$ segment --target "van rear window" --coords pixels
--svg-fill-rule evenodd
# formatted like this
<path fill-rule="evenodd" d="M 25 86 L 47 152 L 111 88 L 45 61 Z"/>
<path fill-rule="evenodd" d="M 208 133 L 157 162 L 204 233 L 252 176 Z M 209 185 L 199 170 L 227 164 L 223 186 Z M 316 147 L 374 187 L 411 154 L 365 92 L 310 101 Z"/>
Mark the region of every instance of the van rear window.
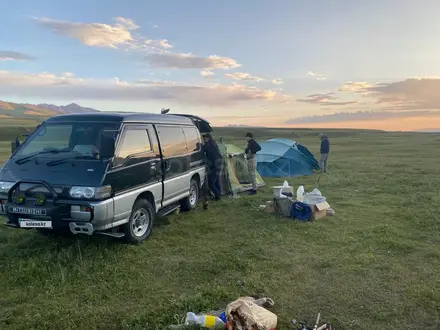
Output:
<path fill-rule="evenodd" d="M 189 152 L 195 152 L 200 150 L 201 148 L 200 137 L 199 133 L 197 129 L 192 127 L 184 127 L 184 132 L 186 140 L 188 151 Z"/>

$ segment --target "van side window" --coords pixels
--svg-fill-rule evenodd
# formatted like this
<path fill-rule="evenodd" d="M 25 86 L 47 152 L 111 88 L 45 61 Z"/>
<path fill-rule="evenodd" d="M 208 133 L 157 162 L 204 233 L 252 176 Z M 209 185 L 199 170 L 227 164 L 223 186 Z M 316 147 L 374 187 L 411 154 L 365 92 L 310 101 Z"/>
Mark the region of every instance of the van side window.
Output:
<path fill-rule="evenodd" d="M 157 129 L 159 137 L 161 147 L 164 157 L 171 157 L 180 156 L 186 154 L 187 150 L 185 136 L 181 127 L 163 126 L 159 126 Z"/>
<path fill-rule="evenodd" d="M 190 127 L 184 127 L 184 134 L 185 134 L 188 151 L 189 152 L 195 152 L 200 150 L 201 148 L 200 140 L 200 136 L 196 128 Z"/>
<path fill-rule="evenodd" d="M 117 166 L 123 164 L 127 157 L 137 154 L 147 152 L 152 150 L 149 137 L 148 132 L 145 128 L 127 128 L 123 134 L 121 143 L 115 158 L 114 165 Z"/>

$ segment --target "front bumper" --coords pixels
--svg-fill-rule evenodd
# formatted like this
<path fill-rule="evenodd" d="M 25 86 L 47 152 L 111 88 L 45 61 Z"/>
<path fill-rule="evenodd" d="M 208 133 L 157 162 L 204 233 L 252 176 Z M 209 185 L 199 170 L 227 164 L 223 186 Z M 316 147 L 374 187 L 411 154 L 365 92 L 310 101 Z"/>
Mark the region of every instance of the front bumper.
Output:
<path fill-rule="evenodd" d="M 37 208 L 42 212 L 39 214 L 30 214 L 21 212 L 26 209 L 36 209 L 34 205 L 29 205 L 25 204 L 18 207 L 11 203 L 3 204 L 3 215 L 8 217 L 7 226 L 20 228 L 19 218 L 46 221 L 52 221 L 52 228 L 64 228 L 69 227 L 72 233 L 84 233 L 91 234 L 97 230 L 102 230 L 112 227 L 113 219 L 113 199 L 103 201 L 95 202 L 82 202 L 66 200 L 59 200 L 53 205 Z"/>
<path fill-rule="evenodd" d="M 75 200 L 59 199 L 55 191 L 46 182 L 31 182 L 35 184 L 40 184 L 46 187 L 52 194 L 43 205 L 39 206 L 35 205 L 35 199 L 30 198 L 26 198 L 23 203 L 17 204 L 12 197 L 12 190 L 16 188 L 20 182 L 18 182 L 12 187 L 7 196 L 0 195 L 0 215 L 7 215 L 7 225 L 11 227 L 21 228 L 19 219 L 23 219 L 40 221 L 51 221 L 51 228 L 56 229 L 69 228 L 72 233 L 77 234 L 79 233 L 91 235 L 94 231 L 103 230 L 112 227 L 114 217 L 113 204 L 113 198 L 101 201 L 79 201 Z M 29 181 L 24 182 L 29 184 Z"/>

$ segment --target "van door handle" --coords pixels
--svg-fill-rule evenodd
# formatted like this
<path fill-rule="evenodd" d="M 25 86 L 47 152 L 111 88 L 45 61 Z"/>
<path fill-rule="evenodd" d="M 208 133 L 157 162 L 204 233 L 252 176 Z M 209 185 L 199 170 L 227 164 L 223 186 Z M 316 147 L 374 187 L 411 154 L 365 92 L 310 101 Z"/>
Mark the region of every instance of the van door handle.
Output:
<path fill-rule="evenodd" d="M 165 172 L 169 172 L 171 168 L 170 162 L 167 160 L 164 161 Z"/>
<path fill-rule="evenodd" d="M 151 163 L 150 166 L 150 175 L 155 176 L 156 174 L 157 169 L 156 167 L 156 163 L 154 162 L 155 163 Z"/>

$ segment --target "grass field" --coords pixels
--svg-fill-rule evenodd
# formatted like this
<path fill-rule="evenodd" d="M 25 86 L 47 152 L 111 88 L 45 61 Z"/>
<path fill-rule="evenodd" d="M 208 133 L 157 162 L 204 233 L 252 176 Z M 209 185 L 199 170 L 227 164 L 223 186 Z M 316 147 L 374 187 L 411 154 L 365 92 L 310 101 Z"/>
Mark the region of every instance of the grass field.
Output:
<path fill-rule="evenodd" d="M 257 197 L 244 196 L 212 203 L 207 211 L 199 209 L 191 213 L 174 215 L 157 222 L 151 238 L 140 246 L 131 246 L 103 237 L 79 237 L 64 239 L 45 238 L 32 231 L 24 231 L 0 228 L 0 329 L 164 329 L 175 322 L 174 315 L 182 317 L 189 311 L 195 312 L 220 309 L 239 296 L 258 294 L 270 297 L 277 303 L 273 310 L 278 316 L 279 329 L 293 329 L 289 322 L 295 318 L 313 321 L 319 311 L 323 320 L 331 320 L 338 329 L 440 329 L 440 221 L 438 207 L 440 203 L 440 135 L 345 131 L 329 131 L 332 147 L 329 176 L 321 177 L 320 188 L 336 212 L 336 216 L 313 223 L 299 223 L 257 211 L 256 206 L 272 197 L 271 186 L 284 180 L 267 180 L 267 185 Z M 316 131 L 296 131 L 297 140 L 310 148 L 316 155 L 319 145 Z M 243 146 L 242 129 L 222 129 L 216 134 Z M 292 137 L 292 130 L 259 130 L 255 131 L 260 140 L 272 137 Z M 304 184 L 308 190 L 313 189 L 317 176 L 287 179 L 293 186 Z M 1 159 L 8 156 L 9 142 L 0 142 Z"/>

